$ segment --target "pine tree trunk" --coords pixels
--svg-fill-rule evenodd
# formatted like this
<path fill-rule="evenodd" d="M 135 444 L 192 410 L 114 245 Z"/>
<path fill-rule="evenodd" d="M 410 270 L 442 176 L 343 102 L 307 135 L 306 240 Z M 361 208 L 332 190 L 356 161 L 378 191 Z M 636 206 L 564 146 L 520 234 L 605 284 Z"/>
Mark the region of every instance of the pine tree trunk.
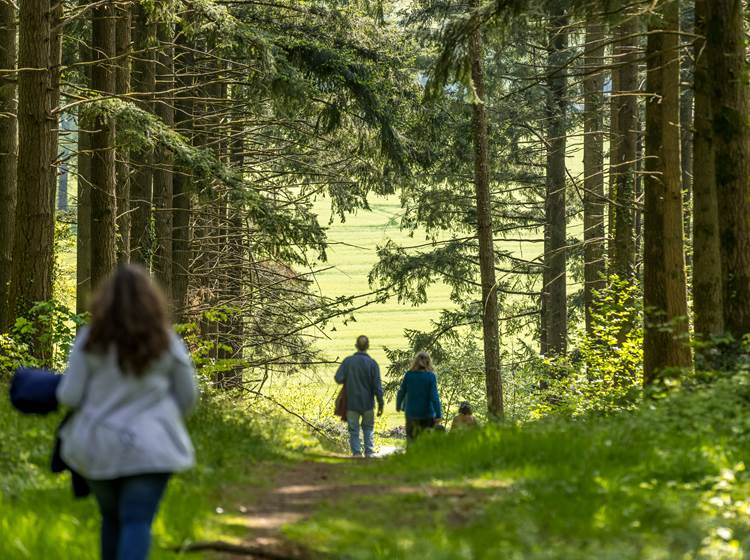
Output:
<path fill-rule="evenodd" d="M 127 263 L 130 259 L 130 230 L 131 226 L 130 205 L 130 187 L 129 150 L 125 147 L 118 146 L 116 153 L 117 228 L 118 237 L 117 252 L 117 258 L 119 263 Z M 128 6 L 118 6 L 117 10 L 116 31 L 116 63 L 115 92 L 122 97 L 130 92 L 130 60 L 131 24 L 131 14 Z"/>
<path fill-rule="evenodd" d="M 591 335 L 592 325 L 592 314 L 595 292 L 606 286 L 604 254 L 605 242 L 604 205 L 604 177 L 603 173 L 604 157 L 603 115 L 604 105 L 603 87 L 604 83 L 604 26 L 599 22 L 589 21 L 586 28 L 586 53 L 584 59 L 584 174 L 584 298 L 586 330 Z"/>
<path fill-rule="evenodd" d="M 17 190 L 16 171 L 18 150 L 16 80 L 13 75 L 4 75 L 0 79 L 0 332 L 8 328 L 11 319 L 7 299 L 11 275 Z M 0 70 L 11 73 L 16 70 L 17 41 L 16 8 L 12 0 L 0 0 Z"/>
<path fill-rule="evenodd" d="M 229 304 L 233 309 L 229 319 L 229 328 L 227 334 L 227 340 L 231 349 L 229 357 L 234 360 L 242 360 L 244 329 L 244 318 L 242 305 L 244 301 L 243 294 L 246 255 L 249 249 L 247 245 L 242 219 L 243 209 L 242 202 L 238 200 L 234 204 L 230 204 L 228 211 L 228 224 L 229 228 L 227 240 L 228 268 L 227 292 Z M 244 165 L 244 147 L 242 122 L 238 119 L 234 119 L 231 126 L 230 157 L 232 166 L 236 171 L 241 173 Z M 232 369 L 229 376 L 229 385 L 235 387 L 240 387 L 242 383 L 242 376 L 243 368 L 241 365 Z"/>
<path fill-rule="evenodd" d="M 690 56 L 683 56 L 683 62 L 681 66 L 681 80 L 684 86 L 681 93 L 680 112 L 682 172 L 683 206 L 685 237 L 688 246 L 686 253 L 686 260 L 688 268 L 692 267 L 692 204 L 693 175 L 694 129 L 693 124 L 694 118 L 693 109 L 694 101 L 695 63 L 694 58 Z M 688 37 L 686 42 L 684 38 L 681 43 L 684 52 L 689 52 L 695 32 L 695 13 L 694 8 L 695 0 L 682 4 L 680 20 L 680 29 L 683 37 Z"/>
<path fill-rule="evenodd" d="M 486 385 L 488 409 L 490 416 L 500 418 L 503 414 L 502 384 L 500 362 L 499 339 L 498 304 L 495 275 L 495 262 L 493 240 L 492 215 L 489 181 L 488 119 L 484 103 L 485 95 L 481 30 L 477 29 L 471 33 L 469 41 L 469 52 L 472 80 L 477 99 L 472 106 L 472 133 L 474 148 L 474 166 L 477 213 L 477 230 L 479 246 L 480 271 L 482 287 L 482 316 Z M 477 7 L 478 0 L 472 0 L 472 6 Z"/>
<path fill-rule="evenodd" d="M 173 221 L 173 156 L 170 150 L 163 147 L 156 150 L 153 177 L 153 194 L 155 233 L 156 244 L 153 255 L 153 263 L 154 273 L 168 298 L 172 298 L 172 243 Z M 155 114 L 169 127 L 174 126 L 173 90 L 174 86 L 173 49 L 172 43 L 173 39 L 171 24 L 159 23 L 158 30 L 159 50 L 156 67 L 156 93 Z"/>
<path fill-rule="evenodd" d="M 116 266 L 116 179 L 114 142 L 115 138 L 114 124 L 107 116 L 95 115 L 91 137 L 92 152 L 91 171 L 92 180 L 91 199 L 91 284 L 94 289 L 107 277 Z M 114 5 L 112 1 L 106 1 L 92 10 L 92 48 L 94 60 L 92 67 L 92 88 L 105 95 L 114 93 L 115 87 L 114 63 L 116 31 Z"/>
<path fill-rule="evenodd" d="M 618 145 L 616 152 L 614 186 L 614 235 L 613 252 L 611 259 L 613 273 L 624 279 L 632 277 L 635 263 L 634 206 L 635 175 L 637 156 L 637 136 L 638 114 L 637 100 L 638 84 L 638 68 L 637 35 L 639 30 L 638 19 L 631 15 L 619 28 L 620 36 L 615 48 L 618 78 L 619 93 L 621 97 L 617 105 L 616 133 L 618 137 Z"/>
<path fill-rule="evenodd" d="M 708 56 L 705 50 L 705 41 L 708 4 L 711 0 L 696 0 L 696 40 L 694 50 L 696 63 L 695 86 L 693 183 L 693 285 L 694 329 L 697 337 L 705 339 L 724 332 L 723 318 L 721 264 L 721 254 L 719 238 L 719 218 L 717 202 L 713 123 L 712 114 L 712 85 L 710 81 Z"/>
<path fill-rule="evenodd" d="M 153 186 L 153 154 L 133 151 L 130 155 L 130 165 L 132 169 L 130 184 L 130 197 L 131 221 L 130 240 L 131 260 L 142 264 L 148 268 L 151 262 L 152 246 L 152 208 Z M 156 37 L 156 27 L 149 19 L 147 14 L 140 2 L 135 2 L 132 7 L 131 15 L 133 23 L 132 88 L 137 95 L 136 99 L 142 109 L 153 112 L 153 93 L 155 89 L 155 59 L 152 45 Z"/>
<path fill-rule="evenodd" d="M 48 67 L 50 76 L 49 105 L 51 112 L 51 117 L 48 124 L 50 128 L 49 137 L 52 164 L 49 170 L 50 189 L 57 194 L 58 184 L 59 152 L 59 136 L 60 120 L 59 109 L 61 94 L 61 78 L 62 56 L 63 30 L 64 19 L 63 4 L 61 0 L 52 0 L 50 15 L 50 46 Z"/>
<path fill-rule="evenodd" d="M 50 0 L 25 0 L 19 3 L 18 106 L 18 129 L 19 135 L 17 169 L 18 196 L 15 217 L 15 231 L 12 272 L 8 303 L 11 319 L 25 315 L 35 302 L 49 300 L 52 294 L 52 283 L 54 232 L 54 207 L 55 191 L 48 180 L 52 163 L 49 138 L 50 99 L 48 94 L 50 86 L 48 68 L 50 50 Z"/>
<path fill-rule="evenodd" d="M 708 59 L 712 98 L 712 127 L 714 134 L 716 188 L 717 192 L 723 292 L 722 296 L 724 328 L 738 340 L 750 331 L 750 206 L 748 200 L 748 182 L 750 178 L 750 140 L 748 132 L 748 96 L 745 78 L 747 69 L 744 36 L 743 3 L 738 0 L 712 0 L 708 5 L 706 25 L 706 51 Z"/>
<path fill-rule="evenodd" d="M 77 178 L 77 226 L 76 249 L 76 313 L 82 314 L 88 310 L 91 289 L 91 140 L 90 130 L 93 128 L 90 119 L 84 118 L 84 112 L 79 110 L 78 119 Z M 81 63 L 87 63 L 91 61 L 90 36 L 82 39 L 79 45 L 79 59 Z M 86 81 L 85 86 L 90 88 L 91 82 L 91 65 L 85 65 L 83 72 Z M 88 0 L 80 0 L 85 4 Z"/>
<path fill-rule="evenodd" d="M 548 61 L 548 86 L 546 115 L 548 124 L 547 145 L 547 163 L 545 209 L 545 240 L 547 248 L 545 255 L 545 268 L 547 272 L 547 279 L 544 288 L 547 333 L 546 338 L 549 354 L 554 355 L 564 355 L 567 350 L 567 300 L 566 251 L 567 239 L 566 216 L 566 112 L 567 77 L 565 68 L 567 43 L 567 34 L 564 29 L 567 23 L 567 19 L 563 12 L 552 13 Z"/>
<path fill-rule="evenodd" d="M 649 96 L 646 108 L 644 272 L 644 384 L 652 384 L 668 368 L 687 368 L 692 364 L 689 344 L 687 295 L 684 258 L 680 147 L 681 139 L 679 126 L 680 118 L 679 1 L 660 6 L 661 13 L 653 16 L 649 28 L 647 48 L 647 89 Z"/>
<path fill-rule="evenodd" d="M 622 140 L 617 126 L 622 99 L 620 92 L 618 58 L 617 60 L 618 49 L 617 38 L 620 33 L 619 28 L 615 28 L 612 38 L 611 53 L 612 57 L 611 68 L 611 89 L 609 97 L 609 163 L 607 193 L 608 202 L 607 207 L 607 275 L 612 274 L 613 263 L 615 238 L 616 195 L 619 155 L 622 145 Z"/>
<path fill-rule="evenodd" d="M 173 218 L 172 251 L 173 260 L 172 269 L 172 289 L 174 316 L 180 322 L 187 322 L 188 292 L 191 255 L 191 230 L 190 225 L 192 201 L 192 177 L 189 169 L 176 169 L 173 180 L 173 201 L 174 209 Z M 190 74 L 195 66 L 191 49 L 192 45 L 187 44 L 184 33 L 178 29 L 176 40 L 178 46 L 182 47 L 175 58 L 175 77 L 179 92 L 175 104 L 175 129 L 193 141 L 194 133 L 194 124 L 193 79 Z"/>

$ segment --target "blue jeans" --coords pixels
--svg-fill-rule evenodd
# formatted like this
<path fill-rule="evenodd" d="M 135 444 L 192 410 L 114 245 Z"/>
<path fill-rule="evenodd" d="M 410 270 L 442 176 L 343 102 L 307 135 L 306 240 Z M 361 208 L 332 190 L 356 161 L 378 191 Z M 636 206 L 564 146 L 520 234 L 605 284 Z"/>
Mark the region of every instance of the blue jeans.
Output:
<path fill-rule="evenodd" d="M 151 540 L 151 526 L 168 481 L 170 474 L 145 474 L 109 480 L 88 481 L 93 493 L 97 500 L 102 517 L 101 538 L 101 552 L 102 560 L 144 560 L 148 558 Z"/>
<path fill-rule="evenodd" d="M 350 438 L 350 444 L 352 455 L 357 456 L 362 456 L 359 433 L 360 429 L 360 418 L 361 420 L 361 427 L 364 434 L 365 451 L 365 455 L 369 457 L 374 454 L 374 429 L 375 417 L 374 410 L 362 412 L 349 410 L 347 413 L 347 420 Z"/>

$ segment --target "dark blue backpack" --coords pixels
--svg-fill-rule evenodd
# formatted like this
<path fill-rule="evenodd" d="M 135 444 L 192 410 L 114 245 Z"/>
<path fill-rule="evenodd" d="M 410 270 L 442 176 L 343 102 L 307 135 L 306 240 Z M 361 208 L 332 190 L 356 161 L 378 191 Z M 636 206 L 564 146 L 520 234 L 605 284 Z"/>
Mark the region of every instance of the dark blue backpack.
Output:
<path fill-rule="evenodd" d="M 11 381 L 10 388 L 10 397 L 11 403 L 18 411 L 28 414 L 46 414 L 56 411 L 58 406 L 56 390 L 63 376 L 44 370 L 24 367 L 20 367 L 16 371 Z"/>

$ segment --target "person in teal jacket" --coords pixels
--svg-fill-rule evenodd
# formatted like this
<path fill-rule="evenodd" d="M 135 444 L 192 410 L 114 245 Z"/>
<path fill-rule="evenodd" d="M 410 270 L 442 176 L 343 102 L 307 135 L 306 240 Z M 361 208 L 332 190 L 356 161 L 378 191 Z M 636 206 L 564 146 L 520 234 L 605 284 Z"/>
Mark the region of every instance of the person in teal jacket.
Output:
<path fill-rule="evenodd" d="M 423 351 L 416 354 L 410 370 L 406 372 L 397 395 L 396 410 L 405 412 L 407 439 L 411 441 L 423 430 L 432 428 L 442 420 L 442 411 L 437 386 L 436 376 L 434 372 L 430 355 Z"/>

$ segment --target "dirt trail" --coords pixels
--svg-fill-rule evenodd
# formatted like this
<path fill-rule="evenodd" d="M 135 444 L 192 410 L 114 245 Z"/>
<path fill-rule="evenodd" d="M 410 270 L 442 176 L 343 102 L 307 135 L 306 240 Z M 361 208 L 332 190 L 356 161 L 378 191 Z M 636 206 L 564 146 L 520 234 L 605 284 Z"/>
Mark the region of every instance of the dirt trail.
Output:
<path fill-rule="evenodd" d="M 284 525 L 300 521 L 308 517 L 319 507 L 353 495 L 372 495 L 385 491 L 394 492 L 393 486 L 385 486 L 381 483 L 365 484 L 354 484 L 344 481 L 345 470 L 350 472 L 362 459 L 348 459 L 336 462 L 311 460 L 285 465 L 274 465 L 275 472 L 271 474 L 273 482 L 269 487 L 258 490 L 252 498 L 253 503 L 241 507 L 242 525 L 248 527 L 248 534 L 243 543 L 249 547 L 257 548 L 279 556 L 297 559 L 315 559 L 315 555 L 285 538 L 281 530 Z M 219 557 L 225 559 L 246 559 L 254 556 L 225 554 Z"/>

